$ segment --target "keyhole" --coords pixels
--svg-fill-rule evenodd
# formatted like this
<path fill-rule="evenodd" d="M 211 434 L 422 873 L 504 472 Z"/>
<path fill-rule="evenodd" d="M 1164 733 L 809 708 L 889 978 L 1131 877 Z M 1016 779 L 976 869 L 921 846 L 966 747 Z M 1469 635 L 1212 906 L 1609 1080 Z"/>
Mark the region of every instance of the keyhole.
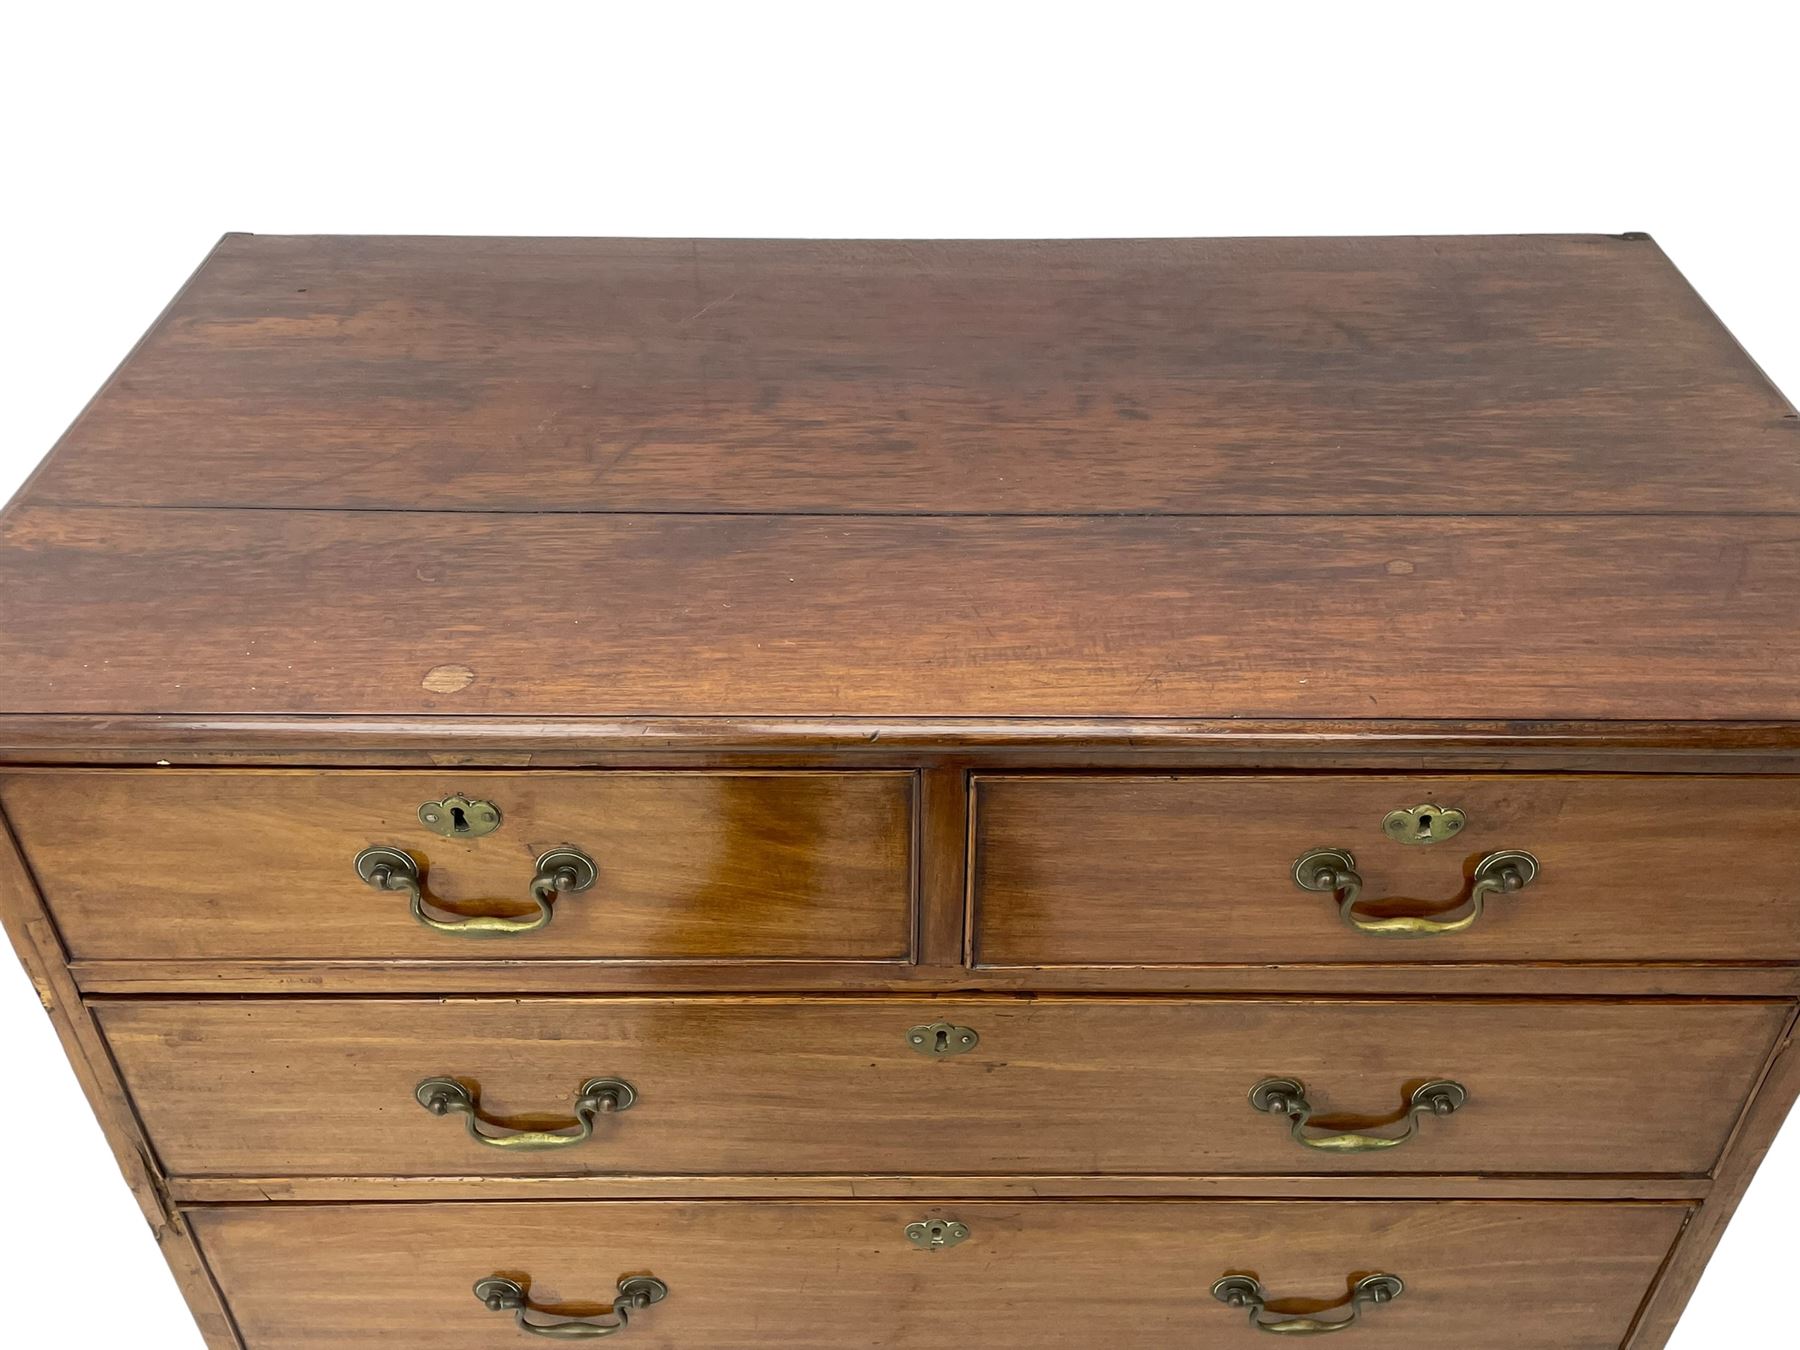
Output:
<path fill-rule="evenodd" d="M 460 807 L 452 807 L 451 811 L 453 832 L 464 833 L 469 830 L 469 826 L 464 809 Z"/>
<path fill-rule="evenodd" d="M 1430 836 L 1432 828 L 1432 816 L 1429 813 L 1421 815 L 1418 819 L 1418 823 L 1419 833 L 1423 836 Z"/>
<path fill-rule="evenodd" d="M 937 1052 L 941 1054 L 947 1052 L 949 1048 L 949 1034 L 947 1030 L 941 1029 L 936 1032 L 936 1044 Z"/>

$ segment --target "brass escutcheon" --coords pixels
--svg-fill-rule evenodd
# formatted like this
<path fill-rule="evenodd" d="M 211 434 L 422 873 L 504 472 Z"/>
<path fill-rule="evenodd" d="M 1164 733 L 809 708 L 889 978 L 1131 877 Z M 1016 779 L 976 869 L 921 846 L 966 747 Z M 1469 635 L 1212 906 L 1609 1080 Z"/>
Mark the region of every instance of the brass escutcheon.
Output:
<path fill-rule="evenodd" d="M 922 1055 L 937 1058 L 958 1056 L 974 1049 L 979 1044 L 979 1035 L 974 1029 L 945 1022 L 915 1026 L 908 1030 L 907 1039 L 909 1046 Z"/>
<path fill-rule="evenodd" d="M 1397 842 L 1409 845 L 1425 845 L 1442 842 L 1460 833 L 1466 824 L 1466 814 L 1458 808 L 1426 803 L 1411 808 L 1391 811 L 1382 820 L 1383 833 Z"/>
<path fill-rule="evenodd" d="M 423 803 L 418 809 L 418 817 L 422 824 L 437 834 L 452 838 L 474 838 L 484 836 L 497 830 L 501 823 L 501 812 L 493 802 L 452 794 L 440 800 Z"/>
<path fill-rule="evenodd" d="M 958 1245 L 969 1237 L 969 1229 L 960 1222 L 943 1220 L 930 1220 L 912 1223 L 904 1230 L 908 1241 L 922 1250 L 938 1250 Z"/>

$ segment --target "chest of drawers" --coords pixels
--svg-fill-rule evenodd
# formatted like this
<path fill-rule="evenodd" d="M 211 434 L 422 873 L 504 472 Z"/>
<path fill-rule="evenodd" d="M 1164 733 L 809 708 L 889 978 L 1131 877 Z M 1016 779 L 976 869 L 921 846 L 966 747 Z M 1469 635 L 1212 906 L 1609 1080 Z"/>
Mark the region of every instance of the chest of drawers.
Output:
<path fill-rule="evenodd" d="M 211 1347 L 482 1347 L 610 1335 L 664 1350 L 1209 1347 L 1336 1332 L 1383 1350 L 1661 1347 L 1800 1086 L 1800 421 L 1647 237 L 856 244 L 230 237 L 226 237 L 0 520 L 0 900 L 8 930 Z"/>

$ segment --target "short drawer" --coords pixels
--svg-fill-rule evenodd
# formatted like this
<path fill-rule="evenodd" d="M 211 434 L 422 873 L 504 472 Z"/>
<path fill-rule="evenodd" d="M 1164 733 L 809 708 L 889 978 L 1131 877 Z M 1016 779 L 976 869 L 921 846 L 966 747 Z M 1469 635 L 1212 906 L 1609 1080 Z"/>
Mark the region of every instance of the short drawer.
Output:
<path fill-rule="evenodd" d="M 604 959 L 614 961 L 906 961 L 911 952 L 915 776 L 908 772 L 467 772 L 9 771 L 0 775 L 0 797 L 72 955 L 78 959 Z M 419 923 L 404 889 L 375 889 L 358 874 L 356 859 L 374 845 L 413 860 L 424 915 L 444 927 Z M 541 859 L 574 853 L 592 860 L 592 884 L 533 899 Z M 495 920 L 517 931 L 470 941 Z M 498 811 L 499 826 L 487 832 L 486 804 Z"/>
<path fill-rule="evenodd" d="M 1616 1350 L 1689 1211 L 1683 1204 L 1401 1203 L 1183 1201 L 1146 1203 L 634 1202 L 264 1206 L 196 1210 L 190 1221 L 249 1350 L 377 1345 L 393 1350 L 526 1344 L 517 1321 L 546 1325 L 572 1314 L 599 1326 L 616 1324 L 621 1287 L 644 1305 L 627 1311 L 630 1345 L 651 1350 L 932 1350 L 961 1345 L 1010 1350 L 1162 1350 L 1267 1343 L 1251 1323 L 1359 1321 L 1356 1344 L 1414 1350 Z"/>
<path fill-rule="evenodd" d="M 362 1000 L 102 1001 L 96 1012 L 157 1153 L 174 1176 L 726 1175 L 881 1174 L 891 1175 L 1420 1173 L 1701 1174 L 1711 1170 L 1792 1007 L 1783 1001 L 1391 1001 L 1026 998 L 990 996 L 935 1000 L 843 997 Z M 1437 1080 L 1467 1097 L 1446 1115 L 1422 1088 Z M 560 1132 L 568 1138 L 518 1148 L 520 1131 Z"/>
<path fill-rule="evenodd" d="M 978 776 L 975 780 L 971 887 L 974 961 L 982 967 L 1191 967 L 1240 964 L 1800 961 L 1800 779 L 1788 777 L 1434 776 L 1162 776 Z M 1311 890 L 1296 883 L 1301 859 L 1312 858 Z M 1319 859 L 1331 862 L 1332 879 L 1320 880 Z M 1403 842 L 1430 832 L 1431 842 Z"/>

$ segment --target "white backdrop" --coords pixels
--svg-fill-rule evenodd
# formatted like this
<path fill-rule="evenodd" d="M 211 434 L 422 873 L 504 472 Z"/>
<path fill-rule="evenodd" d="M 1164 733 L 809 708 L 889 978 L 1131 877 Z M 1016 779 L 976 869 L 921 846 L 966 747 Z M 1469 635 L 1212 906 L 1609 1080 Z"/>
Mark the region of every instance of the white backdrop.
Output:
<path fill-rule="evenodd" d="M 1794 69 L 1800 26 L 1794 5 L 1709 3 L 1660 20 L 1654 7 L 1592 4 L 1278 6 L 979 4 L 484 5 L 375 3 L 91 5 L 64 0 L 0 18 L 6 307 L 0 500 L 11 493 L 222 231 L 943 237 L 1651 231 L 1778 384 L 1800 397 L 1800 245 L 1794 186 L 1800 151 Z M 0 1313 L 0 1342 L 29 1347 L 86 1343 L 50 1330 L 65 1318 L 125 1318 L 139 1350 L 198 1350 L 200 1343 L 22 972 L 0 959 L 0 1032 L 8 1049 L 0 1140 L 0 1262 L 15 1286 Z M 1800 1205 L 1800 1125 L 1789 1125 L 1743 1207 L 1673 1344 L 1679 1350 L 1772 1343 L 1757 1323 L 1793 1276 L 1792 1212 Z"/>

